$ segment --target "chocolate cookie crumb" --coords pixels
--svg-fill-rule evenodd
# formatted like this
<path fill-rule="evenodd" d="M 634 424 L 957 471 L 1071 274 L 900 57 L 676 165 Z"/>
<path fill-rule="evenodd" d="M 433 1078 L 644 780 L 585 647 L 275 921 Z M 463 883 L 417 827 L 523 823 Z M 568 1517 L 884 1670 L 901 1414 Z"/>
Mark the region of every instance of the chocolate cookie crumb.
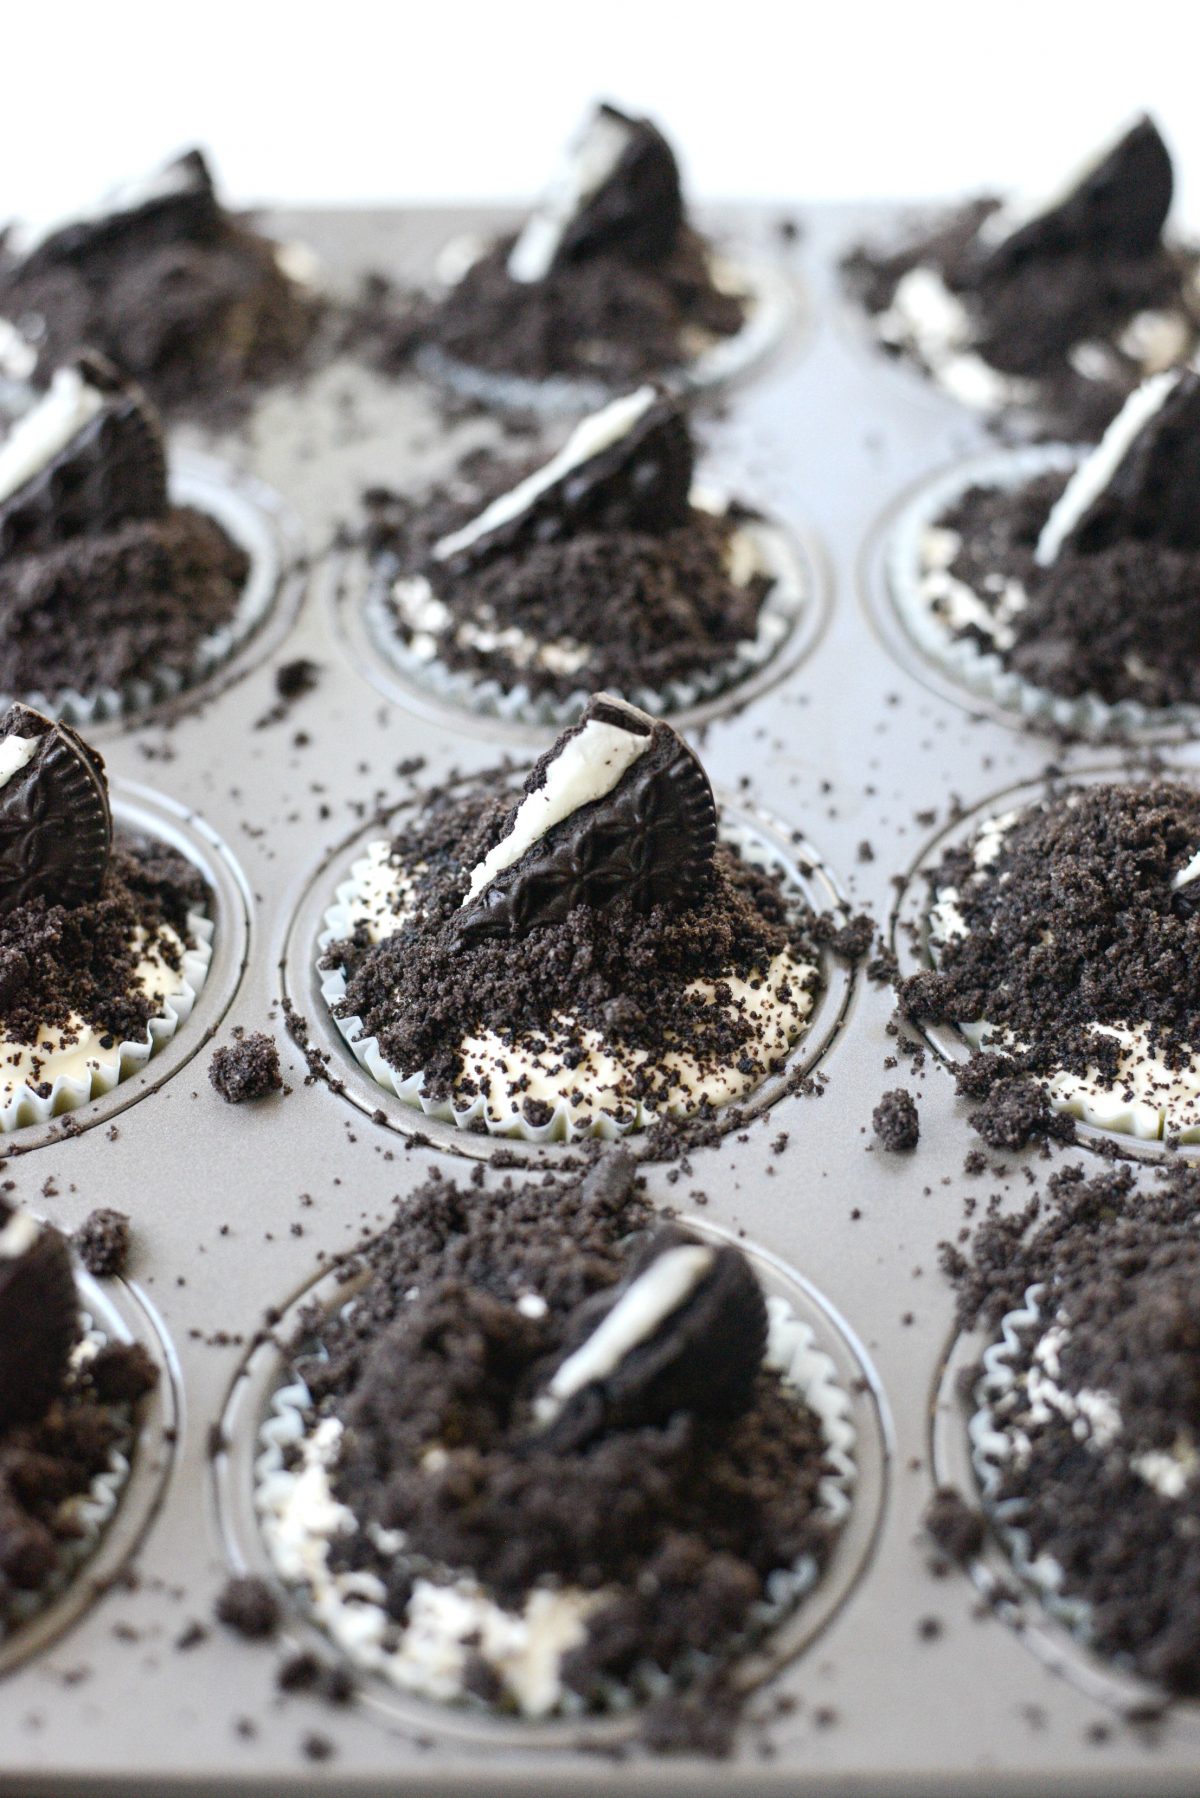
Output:
<path fill-rule="evenodd" d="M 249 1640 L 262 1640 L 274 1636 L 280 1624 L 280 1609 L 278 1601 L 270 1586 L 259 1576 L 231 1576 L 217 1598 L 214 1609 L 217 1620 Z"/>
<path fill-rule="evenodd" d="M 1077 1134 L 1074 1118 L 1054 1111 L 1044 1086 L 1031 1076 L 1020 1075 L 995 1081 L 983 1105 L 967 1115 L 970 1125 L 992 1149 L 1013 1152 L 1036 1140 L 1074 1141 Z"/>
<path fill-rule="evenodd" d="M 244 1101 L 258 1099 L 282 1089 L 282 1077 L 278 1050 L 275 1040 L 264 1032 L 246 1034 L 239 1040 L 215 1051 L 210 1062 L 209 1077 L 212 1085 L 228 1104 L 238 1104 Z"/>
<path fill-rule="evenodd" d="M 72 1243 L 87 1272 L 98 1278 L 115 1278 L 123 1274 L 127 1265 L 131 1240 L 130 1218 L 125 1214 L 110 1208 L 95 1209 L 73 1234 Z"/>
<path fill-rule="evenodd" d="M 983 1545 L 985 1526 L 981 1513 L 971 1508 L 954 1488 L 941 1487 L 936 1490 L 925 1511 L 923 1518 L 924 1527 L 937 1545 L 948 1558 L 958 1564 L 963 1564 L 976 1556 Z"/>
<path fill-rule="evenodd" d="M 887 1151 L 895 1152 L 911 1150 L 918 1145 L 920 1131 L 918 1110 L 912 1096 L 904 1089 L 894 1089 L 885 1093 L 872 1114 L 873 1132 Z"/>

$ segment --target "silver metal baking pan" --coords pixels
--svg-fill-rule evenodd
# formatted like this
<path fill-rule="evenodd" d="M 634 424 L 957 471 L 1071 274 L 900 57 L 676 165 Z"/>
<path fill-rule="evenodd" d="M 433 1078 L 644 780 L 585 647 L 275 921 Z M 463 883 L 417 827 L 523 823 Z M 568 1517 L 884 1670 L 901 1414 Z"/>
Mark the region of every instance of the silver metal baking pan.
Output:
<path fill-rule="evenodd" d="M 119 1528 L 71 1601 L 0 1665 L 0 1791 L 136 1798 L 197 1794 L 750 1793 L 829 1794 L 1184 1793 L 1200 1781 L 1200 1711 L 1180 1705 L 1155 1724 L 1127 1721 L 1146 1696 L 1097 1666 L 1035 1608 L 987 1603 L 988 1568 L 934 1578 L 919 1523 L 937 1477 L 970 1481 L 952 1376 L 970 1349 L 953 1341 L 953 1296 L 937 1270 L 937 1244 L 961 1231 L 965 1193 L 1023 1201 L 1036 1153 L 1006 1158 L 1008 1171 L 968 1182 L 961 1170 L 973 1141 L 936 1042 L 915 1072 L 889 1033 L 891 994 L 857 974 L 821 1040 L 822 1093 L 782 1095 L 763 1118 L 690 1155 L 686 1171 L 647 1164 L 654 1199 L 700 1216 L 745 1240 L 805 1301 L 848 1376 L 860 1371 L 861 1478 L 852 1538 L 725 1762 L 579 1753 L 569 1730 L 519 1729 L 366 1693 L 348 1710 L 276 1692 L 278 1652 L 244 1643 L 212 1624 L 212 1601 L 233 1566 L 260 1564 L 247 1488 L 253 1432 L 274 1373 L 263 1318 L 284 1311 L 434 1167 L 465 1178 L 473 1165 L 448 1131 L 415 1145 L 395 1104 L 374 1096 L 318 1007 L 302 946 L 320 870 L 342 859 L 377 805 L 410 797 L 397 766 L 424 755 L 419 782 L 533 756 L 546 734 L 436 705 L 371 659 L 334 537 L 366 485 L 419 486 L 492 431 L 487 418 L 451 423 L 417 377 L 389 383 L 349 363 L 267 395 L 236 434 L 179 433 L 179 446 L 224 460 L 272 491 L 307 559 L 263 630 L 212 683 L 134 726 L 99 733 L 123 807 L 172 834 L 214 878 L 218 953 L 202 1005 L 168 1052 L 65 1135 L 60 1124 L 4 1142 L 19 1197 L 69 1229 L 100 1204 L 129 1210 L 137 1231 L 130 1281 L 106 1300 L 129 1331 L 151 1336 L 168 1375 Z M 832 887 L 886 926 L 921 860 L 955 815 L 1040 778 L 1047 764 L 1095 765 L 957 691 L 902 643 L 880 589 L 879 525 L 916 481 L 988 446 L 982 426 L 911 373 L 883 361 L 838 295 L 835 256 L 867 224 L 883 230 L 895 214 L 812 209 L 799 245 L 784 244 L 773 215 L 749 207 L 715 221 L 789 272 L 801 301 L 787 342 L 702 414 L 707 474 L 788 525 L 823 575 L 819 622 L 752 692 L 707 706 L 692 728 L 718 789 L 811 845 Z M 339 284 L 368 266 L 422 278 L 449 236 L 505 223 L 500 214 L 444 211 L 287 215 L 274 226 L 313 245 Z M 235 1025 L 273 1029 L 284 1047 L 291 1095 L 233 1109 L 208 1084 L 209 1033 L 224 1043 Z M 869 1115 L 884 1091 L 902 1083 L 918 1096 L 922 1142 L 908 1157 L 873 1149 Z M 320 684 L 281 722 L 256 728 L 275 703 L 273 669 L 301 655 L 320 664 Z M 282 996 L 295 1001 L 346 1090 L 314 1082 L 283 1028 Z M 213 1463 L 210 1433 L 224 1419 L 230 1446 Z M 334 1750 L 319 1763 L 302 1751 L 315 1732 Z M 176 1646 L 194 1621 L 209 1631 L 192 1648 Z M 1173 742 L 1171 761 L 1191 767 L 1195 749 Z"/>

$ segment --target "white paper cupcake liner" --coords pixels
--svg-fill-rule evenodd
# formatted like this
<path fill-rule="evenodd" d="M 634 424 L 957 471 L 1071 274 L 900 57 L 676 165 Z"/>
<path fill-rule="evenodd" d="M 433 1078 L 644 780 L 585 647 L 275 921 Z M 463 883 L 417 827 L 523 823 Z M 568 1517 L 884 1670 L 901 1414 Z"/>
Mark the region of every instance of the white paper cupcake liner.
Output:
<path fill-rule="evenodd" d="M 54 1600 L 94 1552 L 114 1515 L 130 1473 L 134 1431 L 131 1419 L 110 1448 L 107 1463 L 93 1478 L 87 1490 L 64 1501 L 58 1512 L 58 1523 L 69 1525 L 73 1533 L 59 1538 L 57 1563 L 49 1578 L 34 1591 L 14 1592 L 5 1609 L 0 1611 L 0 1643 Z M 91 1358 L 108 1344 L 109 1339 L 85 1312 L 81 1317 L 82 1335 L 72 1358 L 78 1363 Z M 127 1407 L 113 1407 L 114 1414 L 126 1422 Z"/>
<path fill-rule="evenodd" d="M 661 690 L 641 685 L 620 695 L 654 716 L 672 716 L 731 690 L 766 666 L 783 649 L 806 607 L 816 603 L 812 572 L 783 529 L 767 519 L 739 520 L 737 528 L 752 540 L 764 571 L 772 583 L 759 612 L 755 636 L 738 642 L 724 662 L 691 679 L 670 681 Z M 391 578 L 375 575 L 369 583 L 364 604 L 365 621 L 377 650 L 400 673 L 460 709 L 532 725 L 564 727 L 576 721 L 594 690 L 581 688 L 562 698 L 549 693 L 535 693 L 523 682 L 507 685 L 497 676 L 488 677 L 447 667 L 437 656 L 422 656 L 399 636 L 390 603 Z M 727 498 L 703 487 L 693 490 L 693 505 L 718 514 L 729 510 Z"/>
<path fill-rule="evenodd" d="M 354 1518 L 331 1493 L 326 1472 L 335 1457 L 339 1433 L 327 1421 L 310 1434 L 304 1414 L 312 1399 L 302 1380 L 277 1389 L 259 1435 L 260 1451 L 255 1463 L 255 1506 L 266 1548 L 282 1582 L 301 1593 L 314 1620 L 356 1668 L 424 1698 L 474 1704 L 450 1669 L 462 1646 L 447 1635 L 427 1684 L 416 1678 L 394 1646 L 395 1628 L 386 1614 L 384 1589 L 374 1574 L 348 1571 L 329 1573 L 328 1556 L 332 1541 Z M 819 1418 L 830 1470 L 819 1483 L 820 1505 L 833 1534 L 841 1529 L 850 1513 L 857 1474 L 852 1398 L 840 1383 L 836 1365 L 785 1298 L 775 1293 L 767 1297 L 769 1325 L 766 1362 Z M 765 1594 L 752 1609 L 744 1635 L 718 1652 L 689 1655 L 669 1672 L 649 1663 L 637 1667 L 627 1682 L 608 1684 L 602 1708 L 616 1712 L 690 1684 L 698 1675 L 752 1648 L 792 1613 L 819 1581 L 821 1570 L 815 1556 L 807 1555 L 792 1567 L 778 1569 L 767 1579 Z M 313 1485 L 314 1524 L 298 1541 L 287 1517 L 301 1478 Z M 528 1715 L 528 1720 L 579 1712 L 579 1698 L 560 1688 L 553 1706 Z M 443 1567 L 432 1573 L 436 1585 L 457 1589 L 465 1577 Z M 522 1616 L 492 1605 L 492 1614 L 522 1628 Z M 305 1457 L 302 1470 L 288 1465 L 299 1451 Z M 404 1540 L 398 1533 L 393 1549 L 399 1554 Z"/>
<path fill-rule="evenodd" d="M 927 657 L 968 690 L 1033 723 L 1085 736 L 1113 732 L 1132 734 L 1200 724 L 1200 707 L 1191 705 L 1151 708 L 1131 699 L 1109 704 L 1094 693 L 1068 698 L 1038 687 L 1005 665 L 998 652 L 986 650 L 974 639 L 958 637 L 921 591 L 925 532 L 938 525 L 954 504 L 973 486 L 1014 491 L 1047 472 L 1073 472 L 1089 446 L 1046 444 L 1012 449 L 963 463 L 926 485 L 895 521 L 886 550 L 886 576 L 893 606 L 910 640 Z"/>
<path fill-rule="evenodd" d="M 58 1075 L 44 1096 L 26 1084 L 19 1087 L 0 1109 L 0 1133 L 9 1134 L 27 1125 L 45 1123 L 58 1114 L 72 1111 L 108 1092 L 143 1066 L 163 1047 L 190 1016 L 199 993 L 206 980 L 212 957 L 214 923 L 203 913 L 189 912 L 186 923 L 196 946 L 184 948 L 180 970 L 182 985 L 179 991 L 164 997 L 161 1011 L 149 1018 L 143 1038 L 123 1040 L 116 1045 L 115 1060 L 111 1050 L 103 1052 L 108 1058 L 79 1076 Z"/>
<path fill-rule="evenodd" d="M 762 260 L 729 257 L 714 249 L 709 260 L 716 284 L 746 300 L 746 314 L 740 331 L 706 346 L 685 363 L 656 372 L 652 378 L 676 393 L 707 389 L 741 378 L 783 338 L 794 307 L 793 291 L 784 271 Z M 572 375 L 553 375 L 541 380 L 517 374 L 502 374 L 461 361 L 433 344 L 422 344 L 413 359 L 418 372 L 437 385 L 496 410 L 556 414 L 594 409 L 635 382 L 618 383 Z M 437 272 L 444 286 L 453 285 L 489 246 L 479 237 L 462 236 L 445 245 L 438 260 Z"/>
<path fill-rule="evenodd" d="M 171 458 L 170 497 L 174 506 L 189 506 L 212 517 L 249 558 L 250 569 L 233 618 L 201 640 L 187 672 L 160 666 L 148 679 L 131 680 L 119 688 L 107 685 L 85 694 L 72 686 L 48 694 L 38 690 L 0 696 L 0 710 L 18 701 L 81 728 L 138 714 L 199 684 L 233 656 L 262 624 L 278 593 L 283 571 L 279 548 L 271 523 L 221 463 L 188 455 Z"/>
<path fill-rule="evenodd" d="M 376 1037 L 364 1035 L 364 1022 L 356 1015 L 341 1017 L 335 1010 L 346 996 L 347 982 L 342 968 L 324 969 L 318 965 L 328 947 L 353 933 L 353 909 L 361 894 L 361 879 L 370 864 L 365 857 L 353 865 L 349 879 L 337 885 L 335 902 L 326 911 L 317 944 L 319 987 L 334 1024 L 364 1070 L 378 1085 L 421 1113 L 468 1131 L 484 1128 L 487 1133 L 536 1145 L 572 1141 L 593 1136 L 612 1141 L 648 1127 L 665 1116 L 638 1100 L 629 1118 L 617 1118 L 603 1111 L 591 1116 L 585 1128 L 577 1127 L 567 1101 L 559 1101 L 547 1123 L 535 1126 L 520 1115 L 498 1119 L 489 1115 L 484 1097 L 476 1096 L 465 1107 L 423 1095 L 424 1070 L 405 1076 L 386 1061 Z M 722 821 L 721 838 L 753 865 L 783 869 L 786 876 L 786 866 L 760 837 L 748 830 Z M 788 1050 L 792 1054 L 807 1033 L 816 1001 L 814 994 L 803 1027 Z M 728 1107 L 748 1102 L 763 1081 L 728 1101 Z M 790 889 L 797 903 L 803 903 L 803 894 L 794 886 Z"/>
<path fill-rule="evenodd" d="M 1026 1289 L 1022 1305 L 1005 1315 L 1000 1324 L 1000 1337 L 982 1355 L 984 1372 L 976 1389 L 978 1408 L 967 1424 L 973 1464 L 985 1508 L 1020 1578 L 1035 1591 L 1050 1613 L 1085 1646 L 1089 1644 L 1092 1606 L 1063 1590 L 1064 1570 L 1052 1556 L 1034 1553 L 1028 1532 L 1020 1525 L 1025 1506 L 1021 1499 L 999 1500 L 995 1497 L 1006 1469 L 1017 1453 L 1017 1445 L 1000 1414 L 1021 1404 L 1020 1377 L 1013 1363 L 1022 1350 L 1021 1333 L 1049 1322 L 1040 1306 L 1046 1287 L 1039 1282 Z"/>

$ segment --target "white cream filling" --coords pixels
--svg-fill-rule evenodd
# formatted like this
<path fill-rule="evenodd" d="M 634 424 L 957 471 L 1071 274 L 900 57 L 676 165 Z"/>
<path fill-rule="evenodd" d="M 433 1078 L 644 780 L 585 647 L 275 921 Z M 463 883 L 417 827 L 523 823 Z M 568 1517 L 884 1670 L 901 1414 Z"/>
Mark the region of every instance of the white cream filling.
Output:
<path fill-rule="evenodd" d="M 0 790 L 29 763 L 36 751 L 41 740 L 37 737 L 27 738 L 13 734 L 0 740 Z"/>
<path fill-rule="evenodd" d="M 583 807 L 608 795 L 615 789 L 631 766 L 646 752 L 652 737 L 593 718 L 565 743 L 560 753 L 549 763 L 543 785 L 523 798 L 508 832 L 473 870 L 464 904 L 468 904 L 557 825 Z"/>
<path fill-rule="evenodd" d="M 189 166 L 174 162 L 148 176 L 132 178 L 116 186 L 82 209 L 34 224 L 24 224 L 14 229 L 11 238 L 12 246 L 21 256 L 27 256 L 42 243 L 63 229 L 76 224 L 92 223 L 130 213 L 151 202 L 187 192 L 198 185 L 197 176 Z"/>
<path fill-rule="evenodd" d="M 1171 1134 L 1183 1142 L 1200 1141 L 1200 1048 L 1181 1069 L 1169 1068 L 1160 1056 L 1151 1052 L 1149 1024 L 1114 1025 L 1096 1022 L 1088 1026 L 1095 1035 L 1113 1039 L 1120 1046 L 1118 1072 L 1111 1085 L 1101 1078 L 1098 1066 L 1081 1075 L 1064 1069 L 1043 1080 L 1053 1108 L 1101 1129 L 1153 1141 Z M 929 913 L 929 946 L 935 962 L 943 945 L 969 935 L 957 887 L 938 889 Z M 1018 1053 L 1027 1047 L 1012 1032 L 982 1020 L 958 1020 L 957 1028 L 971 1047 Z M 1004 837 L 1021 814 L 1016 809 L 987 820 L 980 830 L 973 852 L 974 867 L 981 872 L 998 856 Z M 1200 874 L 1200 853 L 1172 881 L 1176 888 Z M 1054 940 L 1047 930 L 1042 940 Z"/>
<path fill-rule="evenodd" d="M 16 1211 L 0 1229 L 0 1260 L 10 1261 L 19 1259 L 29 1252 L 40 1238 L 42 1227 L 38 1220 L 26 1212 Z"/>
<path fill-rule="evenodd" d="M 570 1399 L 589 1385 L 607 1378 L 633 1350 L 647 1340 L 690 1296 L 712 1268 L 715 1251 L 702 1245 L 684 1244 L 667 1250 L 632 1284 L 585 1342 L 561 1364 L 534 1406 L 536 1420 L 545 1427 L 556 1420 Z"/>
<path fill-rule="evenodd" d="M 1035 559 L 1041 567 L 1054 563 L 1067 537 L 1109 484 L 1137 436 L 1161 408 L 1181 377 L 1177 369 L 1151 375 L 1133 392 L 1107 428 L 1097 447 L 1078 465 L 1045 521 L 1035 551 Z"/>
<path fill-rule="evenodd" d="M 615 1051 L 595 1028 L 581 1028 L 569 1013 L 553 1015 L 542 1032 L 512 1041 L 489 1028 L 468 1034 L 459 1045 L 465 1067 L 458 1084 L 458 1104 L 466 1104 L 465 1085 L 475 1083 L 494 1127 L 520 1118 L 525 1100 L 563 1109 L 573 1128 L 582 1128 L 600 1115 L 629 1116 L 640 1103 L 647 1116 L 687 1117 L 705 1104 L 718 1107 L 749 1095 L 803 1034 L 814 1003 L 809 987 L 818 971 L 814 964 L 796 961 L 786 949 L 771 959 L 764 970 L 745 977 L 728 974 L 715 981 L 693 981 L 679 992 L 678 1010 L 719 1006 L 727 1015 L 745 1020 L 750 1032 L 751 1068 L 704 1064 L 685 1048 L 667 1048 L 651 1056 L 646 1050 L 624 1046 Z M 350 928 L 364 925 L 372 943 L 383 941 L 411 917 L 412 878 L 391 864 L 389 843 L 374 841 L 353 870 L 355 889 L 348 906 Z M 639 1070 L 650 1063 L 657 1072 L 654 1101 L 636 1100 L 632 1094 Z"/>
<path fill-rule="evenodd" d="M 37 351 L 10 320 L 0 317 L 0 376 L 16 382 L 25 382 L 31 378 L 37 366 Z"/>
<path fill-rule="evenodd" d="M 548 462 L 507 492 L 498 496 L 478 517 L 436 543 L 431 553 L 434 561 L 447 561 L 482 538 L 526 512 L 539 497 L 575 469 L 625 438 L 655 402 L 655 389 L 648 385 L 617 399 L 578 423 L 562 449 Z"/>
<path fill-rule="evenodd" d="M 549 273 L 566 229 L 585 204 L 612 175 L 632 135 L 631 126 L 598 110 L 571 148 L 540 203 L 514 242 L 507 263 L 507 272 L 514 281 L 526 284 L 540 282 Z"/>
<path fill-rule="evenodd" d="M 104 404 L 104 395 L 89 385 L 77 367 L 65 366 L 55 372 L 48 392 L 30 411 L 21 417 L 0 446 L 0 503 L 9 498 L 50 463 L 99 412 Z"/>
<path fill-rule="evenodd" d="M 100 1068 L 117 1069 L 120 1061 L 120 1041 L 74 1014 L 62 1026 L 41 1026 L 34 1045 L 18 1042 L 0 1033 L 0 1110 L 8 1105 L 22 1087 L 51 1083 L 60 1078 L 83 1080 Z M 156 947 L 141 954 L 134 972 L 134 982 L 161 1010 L 161 1001 L 182 991 L 186 981 L 182 969 L 169 967 Z M 163 926 L 159 935 L 182 956 L 183 944 L 169 926 Z M 148 934 L 138 925 L 132 939 L 132 947 L 142 950 Z"/>

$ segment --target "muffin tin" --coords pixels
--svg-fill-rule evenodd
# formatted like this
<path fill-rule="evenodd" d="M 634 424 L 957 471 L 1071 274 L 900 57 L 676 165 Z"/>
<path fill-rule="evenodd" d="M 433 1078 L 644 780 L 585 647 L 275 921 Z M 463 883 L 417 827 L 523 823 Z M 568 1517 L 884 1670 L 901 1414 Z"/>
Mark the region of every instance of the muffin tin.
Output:
<path fill-rule="evenodd" d="M 212 1602 L 231 1570 L 263 1565 L 248 1487 L 257 1430 L 281 1365 L 264 1323 L 293 1305 L 431 1171 L 496 1181 L 495 1142 L 438 1129 L 388 1103 L 320 1012 L 310 948 L 335 875 L 380 806 L 401 805 L 422 782 L 532 759 L 553 733 L 441 706 L 364 669 L 356 592 L 333 540 L 365 486 L 423 484 L 494 430 L 486 417 L 445 418 L 431 389 L 345 365 L 267 395 L 238 435 L 180 433 L 180 447 L 221 457 L 279 493 L 302 523 L 311 568 L 214 682 L 130 726 L 98 732 L 121 807 L 141 812 L 202 862 L 216 891 L 216 957 L 197 1012 L 160 1057 L 76 1122 L 23 1133 L 5 1143 L 17 1197 L 69 1228 L 100 1204 L 129 1210 L 137 1232 L 130 1280 L 101 1295 L 133 1328 L 152 1331 L 169 1375 L 111 1534 L 49 1624 L 1 1658 L 0 1790 L 81 1794 L 595 1792 L 1110 1793 L 1192 1791 L 1200 1752 L 1200 1707 L 1181 1705 L 1151 1724 L 1148 1692 L 1091 1661 L 1031 1599 L 980 1604 L 999 1567 L 991 1548 L 974 1574 L 934 1577 L 919 1523 L 937 1478 L 972 1485 L 955 1377 L 974 1345 L 954 1340 L 953 1295 L 938 1270 L 938 1244 L 963 1229 L 963 1196 L 1025 1201 L 1025 1170 L 1091 1157 L 1091 1147 L 1005 1158 L 1006 1172 L 967 1179 L 962 1158 L 975 1145 L 938 1048 L 893 1067 L 892 995 L 860 973 L 839 988 L 829 1020 L 803 1040 L 819 1080 L 676 1166 L 646 1163 L 652 1198 L 748 1245 L 765 1277 L 798 1296 L 820 1342 L 859 1385 L 860 1482 L 841 1557 L 780 1641 L 729 1763 L 657 1758 L 604 1738 L 619 1754 L 580 1751 L 572 1727 L 526 1728 L 394 1699 L 368 1685 L 349 1710 L 277 1692 L 274 1673 L 286 1648 L 313 1642 L 296 1612 L 275 1648 L 245 1643 L 212 1623 Z M 878 583 L 881 524 L 913 484 L 990 445 L 981 425 L 905 370 L 889 369 L 847 318 L 835 258 L 864 228 L 887 229 L 890 213 L 815 208 L 795 249 L 776 235 L 774 214 L 747 208 L 716 220 L 793 272 L 808 324 L 706 418 L 707 472 L 799 532 L 829 573 L 821 629 L 765 683 L 707 704 L 693 731 L 719 793 L 781 847 L 814 856 L 821 889 L 893 928 L 899 890 L 953 821 L 1058 768 L 1095 767 L 1096 750 L 1064 748 L 947 682 L 884 627 Z M 274 222 L 284 237 L 308 240 L 340 281 L 369 266 L 423 278 L 454 233 L 506 223 L 499 214 L 448 212 L 291 214 Z M 291 1094 L 232 1109 L 206 1079 L 210 1038 L 228 1043 L 235 1025 L 275 1031 Z M 912 1155 L 872 1147 L 871 1110 L 898 1084 L 916 1094 L 923 1135 Z M 319 685 L 276 720 L 275 668 L 301 656 L 320 664 Z M 335 1083 L 314 1080 L 284 1027 L 284 995 L 304 1014 Z M 536 1169 L 570 1150 L 517 1148 Z M 1172 742 L 1171 764 L 1192 767 L 1193 747 Z"/>

